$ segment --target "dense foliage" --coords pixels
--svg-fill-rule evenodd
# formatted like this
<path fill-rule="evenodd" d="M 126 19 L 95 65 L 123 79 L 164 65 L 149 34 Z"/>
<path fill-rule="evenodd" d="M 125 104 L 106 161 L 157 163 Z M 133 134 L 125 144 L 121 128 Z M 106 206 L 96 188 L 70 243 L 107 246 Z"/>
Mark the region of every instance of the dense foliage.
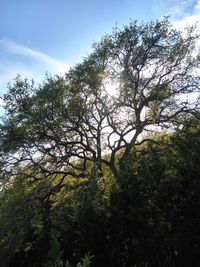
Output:
<path fill-rule="evenodd" d="M 69 262 L 71 266 L 75 266 L 86 255 L 91 257 L 91 266 L 198 266 L 200 259 L 199 251 L 200 247 L 200 235 L 199 231 L 200 219 L 200 132 L 199 128 L 192 128 L 182 133 L 178 133 L 171 136 L 166 136 L 161 145 L 157 136 L 158 144 L 152 144 L 141 148 L 133 152 L 135 161 L 129 160 L 122 184 L 117 183 L 114 177 L 106 170 L 104 176 L 98 179 L 94 176 L 87 185 L 71 190 L 64 188 L 58 193 L 47 199 L 38 198 L 38 193 L 42 187 L 40 183 L 32 185 L 20 176 L 16 178 L 12 186 L 1 192 L 0 203 L 0 258 L 1 266 L 64 266 Z"/>
<path fill-rule="evenodd" d="M 1 184 L 0 199 L 0 266 L 93 267 L 152 267 L 199 266 L 200 258 L 200 157 L 199 90 L 199 58 L 196 52 L 195 43 L 198 37 L 194 32 L 194 27 L 187 28 L 184 33 L 172 29 L 167 19 L 140 25 L 133 21 L 122 30 L 115 29 L 112 35 L 104 37 L 101 42 L 94 45 L 94 51 L 80 64 L 71 69 L 64 77 L 47 76 L 43 84 L 37 85 L 19 77 L 9 87 L 8 93 L 4 95 L 5 115 L 0 124 L 0 161 Z M 108 89 L 112 85 L 115 90 L 115 95 L 109 94 Z"/>

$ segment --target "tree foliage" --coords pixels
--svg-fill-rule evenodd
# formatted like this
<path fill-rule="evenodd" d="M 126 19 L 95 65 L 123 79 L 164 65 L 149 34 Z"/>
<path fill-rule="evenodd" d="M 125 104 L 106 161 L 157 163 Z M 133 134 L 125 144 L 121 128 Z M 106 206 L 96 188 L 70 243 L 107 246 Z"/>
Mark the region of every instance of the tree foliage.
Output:
<path fill-rule="evenodd" d="M 95 169 L 98 175 L 102 176 L 102 164 L 110 168 L 116 178 L 120 180 L 124 163 L 131 151 L 146 132 L 150 131 L 156 127 L 169 128 L 182 122 L 181 118 L 189 115 L 195 115 L 199 108 L 198 101 L 189 102 L 189 95 L 195 92 L 199 92 L 199 77 L 198 73 L 199 61 L 195 54 L 195 42 L 198 37 L 194 33 L 194 27 L 187 28 L 184 33 L 179 32 L 172 28 L 167 19 L 140 25 L 134 21 L 120 30 L 115 28 L 114 33 L 103 38 L 100 42 L 95 44 L 93 52 L 80 64 L 71 69 L 64 77 L 53 77 L 48 75 L 42 85 L 37 86 L 18 77 L 14 84 L 10 85 L 8 93 L 4 97 L 6 115 L 1 126 L 1 161 L 2 169 L 7 172 L 13 172 L 13 166 L 26 164 L 29 168 L 29 177 L 32 172 L 32 179 L 36 180 L 42 177 L 60 177 L 60 186 L 67 177 L 86 178 L 91 177 L 91 171 Z M 115 96 L 111 96 L 107 91 L 109 82 L 114 86 Z"/>

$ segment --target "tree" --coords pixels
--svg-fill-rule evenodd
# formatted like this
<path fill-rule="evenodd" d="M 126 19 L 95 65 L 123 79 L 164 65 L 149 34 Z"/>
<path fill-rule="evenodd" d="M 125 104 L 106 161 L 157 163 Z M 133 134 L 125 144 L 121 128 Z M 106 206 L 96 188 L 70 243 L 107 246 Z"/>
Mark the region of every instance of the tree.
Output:
<path fill-rule="evenodd" d="M 102 164 L 108 167 L 118 181 L 123 180 L 123 171 L 126 167 L 127 160 L 131 155 L 131 150 L 142 142 L 150 142 L 152 138 L 145 138 L 145 134 L 159 127 L 169 129 L 176 125 L 180 126 L 187 115 L 194 116 L 199 109 L 199 103 L 197 98 L 191 102 L 189 96 L 195 92 L 199 93 L 200 86 L 198 73 L 199 63 L 198 57 L 195 53 L 195 41 L 199 38 L 195 33 L 195 27 L 188 27 L 183 33 L 171 28 L 168 18 L 163 20 L 139 25 L 135 20 L 121 30 L 116 28 L 112 34 L 106 36 L 98 43 L 94 44 L 94 49 L 91 54 L 62 77 L 48 75 L 43 84 L 37 86 L 17 76 L 14 84 L 9 86 L 9 91 L 4 96 L 6 114 L 0 127 L 1 135 L 1 171 L 13 176 L 20 171 L 21 166 L 29 166 L 27 175 L 32 181 L 49 177 L 56 180 L 57 184 L 50 189 L 51 193 L 66 185 L 67 178 L 79 178 L 80 183 L 87 183 L 87 178 L 102 176 Z M 115 96 L 109 95 L 107 87 L 111 82 L 115 90 Z"/>

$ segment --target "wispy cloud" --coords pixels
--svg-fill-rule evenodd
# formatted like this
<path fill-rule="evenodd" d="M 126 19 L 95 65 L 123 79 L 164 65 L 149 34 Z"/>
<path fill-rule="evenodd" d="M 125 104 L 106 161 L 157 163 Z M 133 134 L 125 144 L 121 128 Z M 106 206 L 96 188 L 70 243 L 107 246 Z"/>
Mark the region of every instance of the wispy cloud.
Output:
<path fill-rule="evenodd" d="M 196 3 L 196 0 L 167 0 L 168 4 L 171 8 L 170 8 L 169 12 L 173 18 L 174 17 L 181 18 L 186 17 L 190 15 L 194 12 L 194 7 Z"/>
<path fill-rule="evenodd" d="M 0 38 L 0 96 L 6 89 L 6 84 L 11 81 L 15 78 L 17 74 L 21 74 L 22 76 L 30 79 L 34 79 L 36 82 L 40 82 L 43 79 L 45 72 L 49 72 L 53 74 L 57 74 L 62 75 L 69 70 L 69 65 L 54 58 L 42 52 L 35 50 L 30 47 L 23 45 L 17 43 L 9 39 L 5 38 Z"/>
<path fill-rule="evenodd" d="M 47 68 L 52 67 L 53 67 L 53 69 L 57 70 L 58 74 L 62 74 L 67 71 L 69 67 L 67 64 L 60 61 L 56 59 L 51 57 L 44 53 L 39 51 L 37 51 L 29 47 L 22 45 L 19 44 L 13 41 L 6 38 L 0 38 L 0 45 L 4 47 L 6 51 L 10 53 L 24 56 L 29 57 L 38 61 L 44 64 Z"/>
<path fill-rule="evenodd" d="M 162 11 L 161 16 L 162 17 L 165 15 L 169 15 L 172 21 L 176 22 L 181 26 L 185 27 L 185 24 L 192 24 L 198 21 L 200 21 L 200 0 L 154 0 L 153 3 L 152 7 L 152 11 L 156 14 L 160 11 Z"/>

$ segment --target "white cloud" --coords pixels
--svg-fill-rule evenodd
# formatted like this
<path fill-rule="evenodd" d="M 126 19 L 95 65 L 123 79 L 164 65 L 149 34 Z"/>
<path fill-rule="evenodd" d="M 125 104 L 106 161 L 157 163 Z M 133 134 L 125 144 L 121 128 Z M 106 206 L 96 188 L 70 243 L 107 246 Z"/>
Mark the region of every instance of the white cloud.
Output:
<path fill-rule="evenodd" d="M 189 16 L 181 19 L 175 20 L 174 19 L 173 24 L 177 29 L 181 30 L 185 28 L 187 26 L 197 25 L 196 29 L 196 32 L 200 34 L 200 26 L 198 26 L 198 24 L 200 25 L 200 16 L 198 15 L 191 15 Z"/>
<path fill-rule="evenodd" d="M 180 29 L 184 28 L 185 26 L 189 24 L 193 24 L 197 22 L 200 22 L 200 0 L 154 0 L 153 4 L 152 9 L 155 14 L 160 12 L 158 11 L 162 11 L 162 13 L 161 17 L 168 15 L 170 16 L 171 21 L 173 21 L 174 26 L 179 28 Z"/>
<path fill-rule="evenodd" d="M 180 29 L 186 27 L 184 26 L 194 24 L 200 22 L 200 0 L 168 0 L 169 3 L 171 3 L 171 9 L 170 7 L 169 14 L 170 14 L 173 21 L 174 26 L 175 26 Z"/>
<path fill-rule="evenodd" d="M 192 25 L 196 23 L 200 23 L 200 9 L 197 5 L 196 7 L 195 5 L 194 12 L 186 16 L 184 16 L 178 19 L 174 19 L 174 23 L 177 27 L 182 28 L 186 26 L 187 25 Z M 200 1 L 199 1 L 197 3 L 200 7 Z"/>
<path fill-rule="evenodd" d="M 191 10 L 190 14 L 186 13 L 182 13 L 185 14 L 181 17 L 177 18 L 175 16 L 174 20 L 172 16 L 173 22 L 173 26 L 179 30 L 183 30 L 185 27 L 189 26 L 196 25 L 195 32 L 196 34 L 200 35 L 200 0 L 195 0 L 197 1 L 192 1 L 193 3 L 193 7 Z M 200 38 L 196 43 L 196 52 L 199 53 L 200 45 Z M 189 2 L 191 2 L 190 0 Z"/>

